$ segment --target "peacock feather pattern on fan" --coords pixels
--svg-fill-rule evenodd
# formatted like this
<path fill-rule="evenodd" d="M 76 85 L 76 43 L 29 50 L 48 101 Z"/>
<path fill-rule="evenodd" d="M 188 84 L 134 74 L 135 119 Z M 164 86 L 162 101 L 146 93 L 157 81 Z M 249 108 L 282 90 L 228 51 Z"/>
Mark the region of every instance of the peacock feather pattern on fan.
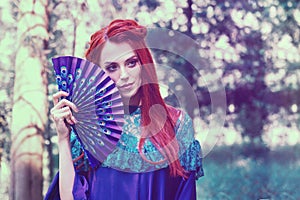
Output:
<path fill-rule="evenodd" d="M 77 112 L 73 112 L 73 116 L 77 119 L 78 123 L 71 125 L 80 142 L 87 154 L 90 162 L 96 162 L 95 159 L 100 162 L 103 162 L 106 158 L 114 149 L 121 135 L 123 123 L 124 113 L 122 101 L 121 97 L 115 84 L 105 72 L 98 65 L 83 59 L 71 56 L 62 56 L 60 57 L 52 58 L 53 65 L 56 76 L 56 80 L 59 90 L 65 91 L 69 93 L 67 99 L 75 104 L 79 111 Z"/>

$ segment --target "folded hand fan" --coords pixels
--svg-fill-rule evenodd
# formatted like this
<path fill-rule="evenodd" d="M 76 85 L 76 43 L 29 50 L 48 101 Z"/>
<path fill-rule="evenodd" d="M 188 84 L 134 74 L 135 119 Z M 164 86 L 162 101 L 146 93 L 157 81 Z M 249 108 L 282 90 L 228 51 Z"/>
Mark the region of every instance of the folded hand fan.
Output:
<path fill-rule="evenodd" d="M 69 93 L 67 99 L 75 104 L 80 111 L 72 113 L 77 120 L 79 122 L 71 126 L 77 135 L 81 144 L 85 150 L 100 162 L 104 161 L 108 154 L 112 152 L 122 133 L 123 118 L 124 112 L 121 97 L 113 81 L 104 72 L 100 67 L 86 60 L 80 58 L 69 56 L 64 56 L 60 57 L 54 58 L 52 60 L 56 76 L 56 81 L 58 85 L 58 89 Z"/>

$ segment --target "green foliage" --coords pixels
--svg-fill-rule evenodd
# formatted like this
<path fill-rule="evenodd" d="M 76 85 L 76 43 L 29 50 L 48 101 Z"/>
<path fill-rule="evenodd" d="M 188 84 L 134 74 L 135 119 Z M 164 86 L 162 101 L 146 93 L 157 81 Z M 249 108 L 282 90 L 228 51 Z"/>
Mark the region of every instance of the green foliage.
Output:
<path fill-rule="evenodd" d="M 236 156 L 238 151 L 241 151 L 240 147 L 235 147 L 229 153 L 227 148 L 216 149 L 219 153 L 212 154 L 207 157 L 204 162 L 205 170 L 205 176 L 197 181 L 198 199 L 214 199 L 241 199 L 245 200 L 260 199 L 272 199 L 276 200 L 287 199 L 296 199 L 300 198 L 300 193 L 298 189 L 298 184 L 300 180 L 300 170 L 298 166 L 299 160 L 299 155 L 295 152 L 299 152 L 299 145 L 295 149 L 285 148 L 278 149 L 275 151 L 271 152 L 261 160 L 256 160 L 239 156 Z M 223 156 L 217 156 L 223 152 Z M 294 160 L 290 158 L 294 156 Z"/>
<path fill-rule="evenodd" d="M 0 65 L 0 159 L 9 159 L 10 145 L 10 137 L 9 123 L 11 118 L 12 104 L 13 85 L 14 73 L 13 66 L 16 48 L 14 47 L 16 35 L 15 5 L 7 1 L 1 3 L 0 8 L 0 23 L 1 27 L 0 32 L 0 58 L 1 56 Z M 1 161 L 0 166 L 1 168 Z"/>

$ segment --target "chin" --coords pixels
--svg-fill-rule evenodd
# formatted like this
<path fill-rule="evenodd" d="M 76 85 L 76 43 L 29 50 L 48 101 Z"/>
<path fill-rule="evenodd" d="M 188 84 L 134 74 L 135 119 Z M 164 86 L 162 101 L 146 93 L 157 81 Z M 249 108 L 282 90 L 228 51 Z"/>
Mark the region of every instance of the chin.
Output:
<path fill-rule="evenodd" d="M 135 93 L 128 93 L 124 94 L 121 94 L 121 97 L 124 99 L 129 99 L 133 96 L 134 96 Z"/>

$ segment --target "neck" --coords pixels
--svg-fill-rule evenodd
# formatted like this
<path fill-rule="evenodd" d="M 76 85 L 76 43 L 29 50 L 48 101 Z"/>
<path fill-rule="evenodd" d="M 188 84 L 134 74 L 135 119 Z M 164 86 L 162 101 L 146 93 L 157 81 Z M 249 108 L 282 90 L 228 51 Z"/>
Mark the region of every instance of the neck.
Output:
<path fill-rule="evenodd" d="M 128 114 L 134 112 L 141 104 L 141 102 L 140 93 L 138 92 L 130 98 L 123 98 L 124 112 Z"/>

